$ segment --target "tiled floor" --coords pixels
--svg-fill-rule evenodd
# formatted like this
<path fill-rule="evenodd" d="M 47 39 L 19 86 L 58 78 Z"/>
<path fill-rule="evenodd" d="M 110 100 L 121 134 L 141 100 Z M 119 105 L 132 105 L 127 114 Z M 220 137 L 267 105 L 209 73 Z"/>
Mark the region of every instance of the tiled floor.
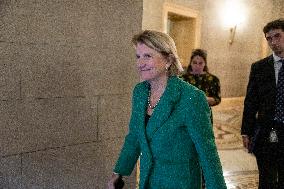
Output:
<path fill-rule="evenodd" d="M 221 104 L 213 108 L 214 124 L 214 131 L 216 139 L 217 146 L 223 168 L 224 174 L 228 189 L 256 189 L 258 185 L 258 173 L 255 158 L 253 155 L 247 153 L 245 149 L 242 146 L 240 131 L 241 122 L 243 106 L 243 98 L 228 98 L 222 100 Z"/>

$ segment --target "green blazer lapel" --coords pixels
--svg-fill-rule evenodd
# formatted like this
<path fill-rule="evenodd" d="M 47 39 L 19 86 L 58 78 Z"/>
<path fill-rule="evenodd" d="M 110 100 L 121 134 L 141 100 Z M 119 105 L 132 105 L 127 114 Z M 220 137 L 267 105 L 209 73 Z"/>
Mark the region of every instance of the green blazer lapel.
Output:
<path fill-rule="evenodd" d="M 139 135 L 140 141 L 143 146 L 144 153 L 148 153 L 146 154 L 151 157 L 151 153 L 145 132 L 146 132 L 145 127 L 146 129 L 145 120 L 146 113 L 147 107 L 147 103 L 149 91 L 150 86 L 148 85 L 150 84 L 145 81 L 140 83 L 137 86 L 137 90 L 135 90 L 134 99 L 134 104 L 133 108 L 134 108 L 133 112 L 135 115 L 135 120 L 136 127 L 139 131 Z"/>
<path fill-rule="evenodd" d="M 151 140 L 155 133 L 159 128 L 163 126 L 164 123 L 170 116 L 175 107 L 175 106 L 179 99 L 180 95 L 179 84 L 179 80 L 178 78 L 174 76 L 175 77 L 170 77 L 168 80 L 167 86 L 164 93 L 161 98 L 160 101 L 154 110 L 146 128 L 146 130 L 148 141 L 152 141 Z"/>

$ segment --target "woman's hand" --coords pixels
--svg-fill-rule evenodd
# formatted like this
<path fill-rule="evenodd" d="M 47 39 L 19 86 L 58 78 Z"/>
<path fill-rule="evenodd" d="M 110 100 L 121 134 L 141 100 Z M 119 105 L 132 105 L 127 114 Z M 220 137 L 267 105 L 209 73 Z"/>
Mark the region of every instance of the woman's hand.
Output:
<path fill-rule="evenodd" d="M 114 185 L 118 178 L 119 178 L 119 174 L 117 174 L 113 173 L 111 178 L 108 183 L 108 189 L 115 189 L 115 185 Z"/>
<path fill-rule="evenodd" d="M 215 99 L 212 97 L 206 97 L 207 99 L 208 104 L 211 106 L 215 105 L 216 103 Z"/>

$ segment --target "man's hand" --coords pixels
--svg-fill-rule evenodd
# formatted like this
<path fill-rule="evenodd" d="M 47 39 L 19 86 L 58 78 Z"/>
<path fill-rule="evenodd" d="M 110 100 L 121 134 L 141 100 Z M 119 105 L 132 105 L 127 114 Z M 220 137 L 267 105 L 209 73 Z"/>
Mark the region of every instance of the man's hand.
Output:
<path fill-rule="evenodd" d="M 250 142 L 250 140 L 248 136 L 247 135 L 243 135 L 242 138 L 243 142 L 243 146 L 247 149 L 249 150 Z"/>

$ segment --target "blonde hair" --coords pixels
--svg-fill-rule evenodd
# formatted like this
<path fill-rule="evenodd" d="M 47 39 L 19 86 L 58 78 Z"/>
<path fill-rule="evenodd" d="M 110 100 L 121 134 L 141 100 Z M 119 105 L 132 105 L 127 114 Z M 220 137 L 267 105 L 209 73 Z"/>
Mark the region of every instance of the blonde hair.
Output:
<path fill-rule="evenodd" d="M 149 48 L 153 49 L 158 52 L 161 53 L 170 64 L 170 66 L 168 69 L 168 74 L 169 76 L 173 76 L 177 75 L 183 71 L 183 69 L 181 63 L 180 63 L 176 48 L 174 41 L 170 36 L 164 33 L 156 31 L 150 30 L 146 30 L 134 36 L 133 35 L 132 42 L 136 47 L 138 43 L 142 43 L 149 47 Z"/>

